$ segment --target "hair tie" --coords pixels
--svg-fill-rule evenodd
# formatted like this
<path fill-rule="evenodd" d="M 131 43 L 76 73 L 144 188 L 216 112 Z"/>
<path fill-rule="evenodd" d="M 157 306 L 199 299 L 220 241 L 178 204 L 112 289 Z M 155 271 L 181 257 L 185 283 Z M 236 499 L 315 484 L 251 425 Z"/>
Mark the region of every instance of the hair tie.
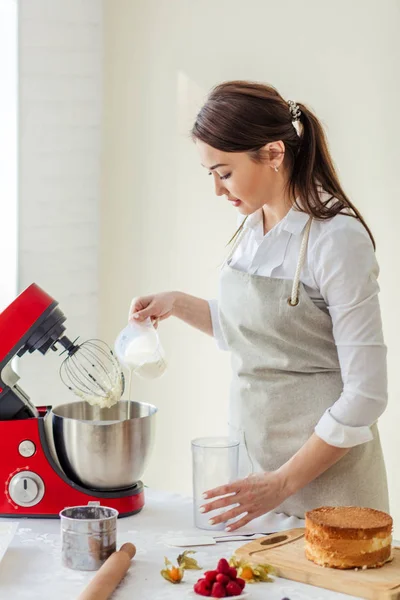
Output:
<path fill-rule="evenodd" d="M 291 100 L 288 100 L 287 105 L 288 103 L 290 113 L 292 118 L 292 124 L 295 129 L 298 136 L 301 137 L 300 118 L 302 113 L 297 103 Z"/>

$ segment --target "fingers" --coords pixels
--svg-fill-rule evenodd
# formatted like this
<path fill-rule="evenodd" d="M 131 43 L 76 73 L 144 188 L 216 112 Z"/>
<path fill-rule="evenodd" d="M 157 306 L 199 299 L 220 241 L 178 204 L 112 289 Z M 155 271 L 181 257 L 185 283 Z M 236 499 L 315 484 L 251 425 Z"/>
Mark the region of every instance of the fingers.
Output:
<path fill-rule="evenodd" d="M 233 523 L 230 523 L 226 530 L 231 532 L 241 528 L 248 524 L 250 522 L 254 519 L 260 516 L 261 516 L 262 513 L 244 513 L 243 517 L 237 521 Z"/>
<path fill-rule="evenodd" d="M 149 306 L 142 310 L 136 312 L 132 315 L 132 319 L 135 321 L 141 322 L 152 316 L 154 312 L 154 308 L 152 303 Z"/>
<path fill-rule="evenodd" d="M 153 296 L 144 296 L 144 297 L 134 298 L 131 303 L 129 311 L 128 320 L 134 319 L 140 321 L 142 321 L 152 315 Z"/>
<path fill-rule="evenodd" d="M 246 478 L 205 492 L 204 497 L 211 500 L 200 507 L 200 512 L 205 513 L 226 509 L 223 513 L 211 516 L 209 523 L 213 525 L 227 522 L 240 517 L 235 523 L 229 523 L 227 530 L 232 531 L 238 529 L 265 512 L 260 506 L 260 492 L 262 497 L 263 495 L 257 478 Z"/>
<path fill-rule="evenodd" d="M 174 294 L 170 292 L 154 294 L 151 295 L 134 298 L 131 303 L 128 318 L 130 322 L 137 321 L 141 322 L 150 317 L 155 327 L 157 327 L 159 321 L 163 320 L 172 315 L 174 300 Z"/>
<path fill-rule="evenodd" d="M 213 516 L 209 521 L 209 525 L 214 525 L 226 522 L 237 517 L 238 517 L 244 513 L 243 507 L 240 506 L 240 505 L 236 506 L 236 507 L 226 511 L 217 516 Z"/>
<path fill-rule="evenodd" d="M 223 485 L 208 491 L 203 494 L 204 499 L 209 499 L 229 494 L 236 494 L 240 489 L 239 481 L 234 483 Z"/>
<path fill-rule="evenodd" d="M 254 519 L 276 508 L 286 497 L 282 490 L 275 472 L 265 472 L 256 474 L 246 478 L 205 492 L 203 497 L 211 500 L 199 508 L 202 513 L 208 513 L 212 511 L 219 511 L 219 514 L 210 516 L 210 524 L 214 525 L 229 522 L 226 530 L 233 531 L 241 528 Z M 222 513 L 220 509 L 226 509 Z M 233 523 L 229 523 L 236 519 Z"/>
<path fill-rule="evenodd" d="M 133 298 L 130 305 L 128 316 L 128 320 L 132 319 L 134 314 L 142 309 L 147 305 L 142 305 L 142 299 L 140 298 Z"/>
<path fill-rule="evenodd" d="M 158 329 L 158 325 L 160 320 L 160 318 L 156 317 L 151 317 L 151 320 L 154 328 L 157 329 Z"/>
<path fill-rule="evenodd" d="M 239 499 L 236 494 L 229 494 L 229 495 L 214 501 L 208 502 L 200 507 L 200 512 L 205 513 L 212 512 L 212 511 L 227 507 L 237 503 Z"/>

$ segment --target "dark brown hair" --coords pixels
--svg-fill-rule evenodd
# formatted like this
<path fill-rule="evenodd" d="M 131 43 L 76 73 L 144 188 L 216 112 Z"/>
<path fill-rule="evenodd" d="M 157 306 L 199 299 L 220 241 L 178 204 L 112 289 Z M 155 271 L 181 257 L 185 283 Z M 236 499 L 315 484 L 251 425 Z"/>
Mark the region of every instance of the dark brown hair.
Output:
<path fill-rule="evenodd" d="M 299 199 L 302 205 L 296 207 L 318 219 L 329 219 L 340 213 L 349 215 L 359 220 L 367 230 L 375 247 L 374 239 L 371 232 L 360 213 L 351 202 L 343 190 L 330 155 L 322 125 L 317 118 L 305 105 L 297 103 L 300 110 L 301 136 L 297 134 L 288 104 L 273 86 L 245 81 L 229 81 L 216 86 L 210 93 L 206 102 L 198 114 L 191 133 L 193 139 L 198 139 L 219 150 L 226 152 L 248 152 L 253 160 L 259 162 L 263 160 L 262 148 L 270 142 L 281 141 L 285 143 L 285 154 L 284 163 L 289 173 L 288 182 L 290 197 Z M 326 200 L 321 200 L 321 191 L 327 192 L 330 197 Z"/>

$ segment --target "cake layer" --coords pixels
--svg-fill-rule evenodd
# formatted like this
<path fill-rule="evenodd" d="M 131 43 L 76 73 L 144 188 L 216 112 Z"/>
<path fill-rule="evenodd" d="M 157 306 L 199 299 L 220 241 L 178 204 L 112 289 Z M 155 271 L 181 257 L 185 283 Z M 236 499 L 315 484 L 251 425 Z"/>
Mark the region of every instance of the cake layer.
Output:
<path fill-rule="evenodd" d="M 391 546 L 387 546 L 377 551 L 357 556 L 346 556 L 334 552 L 322 550 L 309 545 L 306 541 L 305 549 L 306 557 L 310 560 L 319 565 L 341 569 L 368 568 L 374 568 L 382 566 L 391 558 Z"/>
<path fill-rule="evenodd" d="M 378 551 L 388 546 L 391 546 L 392 540 L 392 536 L 390 535 L 383 538 L 361 539 L 334 539 L 326 537 L 325 538 L 315 537 L 307 531 L 305 536 L 308 546 L 313 547 L 321 551 L 326 551 L 337 552 L 349 556 L 355 556 Z"/>
<path fill-rule="evenodd" d="M 391 516 L 383 512 L 368 508 L 356 507 L 322 507 L 306 513 L 306 530 L 314 535 L 315 537 L 337 539 L 371 539 L 377 537 L 385 538 L 391 534 L 393 522 Z"/>
<path fill-rule="evenodd" d="M 341 569 L 364 568 L 373 568 L 381 566 L 391 558 L 392 548 L 392 518 L 386 513 L 369 508 L 357 507 L 322 507 L 306 513 L 305 552 L 307 558 L 317 564 L 322 566 Z"/>

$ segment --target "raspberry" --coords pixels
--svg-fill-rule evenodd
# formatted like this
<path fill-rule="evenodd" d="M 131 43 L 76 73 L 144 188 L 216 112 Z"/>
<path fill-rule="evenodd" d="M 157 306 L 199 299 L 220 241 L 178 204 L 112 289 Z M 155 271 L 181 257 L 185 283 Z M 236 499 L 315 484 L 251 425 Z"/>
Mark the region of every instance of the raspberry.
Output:
<path fill-rule="evenodd" d="M 237 596 L 241 594 L 242 592 L 242 588 L 235 582 L 237 581 L 231 581 L 226 587 L 226 592 L 228 596 Z"/>
<path fill-rule="evenodd" d="M 204 573 L 204 578 L 211 584 L 215 582 L 217 578 L 218 572 L 217 570 L 211 570 L 213 571 L 208 571 Z"/>
<path fill-rule="evenodd" d="M 243 590 L 246 584 L 245 580 L 241 578 L 237 578 L 236 581 L 236 582 L 241 588 Z M 287 600 L 289 599 L 285 599 L 283 600 Z"/>
<path fill-rule="evenodd" d="M 232 567 L 230 567 L 229 576 L 232 580 L 236 580 L 237 576 L 237 572 L 236 568 Z"/>
<path fill-rule="evenodd" d="M 230 577 L 227 575 L 220 573 L 219 573 L 216 578 L 216 581 L 222 584 L 223 585 L 227 585 L 230 581 Z"/>
<path fill-rule="evenodd" d="M 210 586 L 204 578 L 201 578 L 194 586 L 194 591 L 198 594 L 204 596 L 209 596 L 211 595 Z"/>
<path fill-rule="evenodd" d="M 215 598 L 221 598 L 226 597 L 227 594 L 225 588 L 221 583 L 217 582 L 215 584 L 214 582 L 211 592 L 211 596 Z"/>
<path fill-rule="evenodd" d="M 230 574 L 230 570 L 231 568 L 228 562 L 225 558 L 221 558 L 218 563 L 217 569 L 219 573 L 226 574 L 224 575 L 228 575 Z"/>

